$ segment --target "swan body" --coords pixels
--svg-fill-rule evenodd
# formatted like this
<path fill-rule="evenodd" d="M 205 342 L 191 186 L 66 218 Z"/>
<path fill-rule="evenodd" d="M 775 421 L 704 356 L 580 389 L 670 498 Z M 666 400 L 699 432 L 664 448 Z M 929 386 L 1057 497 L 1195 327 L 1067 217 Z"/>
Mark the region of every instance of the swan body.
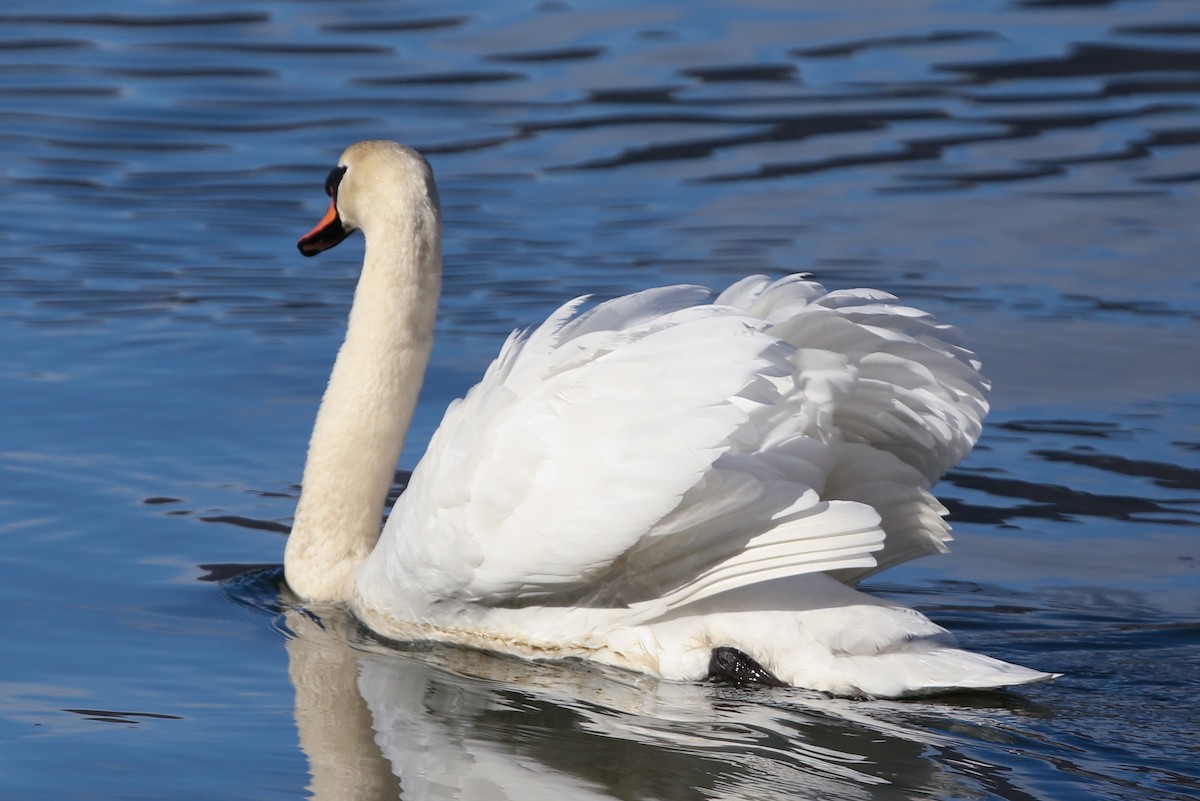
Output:
<path fill-rule="evenodd" d="M 699 286 L 663 287 L 609 300 L 581 313 L 582 298 L 567 303 L 534 330 L 511 335 L 479 383 L 449 409 L 380 534 L 379 521 L 430 352 L 441 273 L 439 202 L 430 168 L 417 153 L 394 142 L 360 142 L 346 150 L 327 183 L 331 209 L 298 246 L 310 256 L 362 229 L 367 245 L 349 322 L 314 428 L 293 529 L 284 554 L 287 581 L 303 599 L 346 603 L 368 627 L 388 638 L 441 640 L 534 658 L 583 658 L 683 681 L 707 677 L 719 653 L 742 655 L 769 680 L 843 695 L 896 696 L 1024 683 L 1054 676 L 955 648 L 951 634 L 916 611 L 863 594 L 851 585 L 869 574 L 914 557 L 946 550 L 945 510 L 928 491 L 933 482 L 968 453 L 980 433 L 988 386 L 955 330 L 875 289 L 828 291 L 803 277 L 742 279 L 713 299 Z"/>

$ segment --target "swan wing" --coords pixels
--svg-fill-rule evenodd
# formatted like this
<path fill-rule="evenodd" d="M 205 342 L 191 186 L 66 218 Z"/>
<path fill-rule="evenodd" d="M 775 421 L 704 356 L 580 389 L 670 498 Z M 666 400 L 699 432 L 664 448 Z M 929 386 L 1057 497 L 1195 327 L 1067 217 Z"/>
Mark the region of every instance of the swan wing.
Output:
<path fill-rule="evenodd" d="M 822 501 L 820 491 L 832 463 L 827 445 L 800 434 L 765 445 L 754 421 L 762 409 L 780 405 L 794 384 L 793 348 L 767 332 L 763 319 L 727 305 L 698 304 L 707 294 L 701 287 L 662 288 L 618 298 L 576 315 L 581 299 L 565 305 L 535 330 L 511 336 L 479 384 L 451 405 L 359 577 L 360 593 L 375 598 L 397 592 L 432 604 L 440 600 L 491 605 L 540 603 L 618 605 L 650 600 L 672 606 L 735 586 L 811 570 L 870 566 L 883 538 L 876 513 L 859 503 Z"/>
<path fill-rule="evenodd" d="M 649 617 L 732 589 L 820 570 L 849 583 L 896 562 L 946 549 L 945 510 L 927 490 L 932 482 L 967 453 L 979 434 L 987 385 L 953 329 L 877 290 L 828 291 L 795 275 L 775 282 L 756 276 L 736 283 L 709 305 L 702 287 L 669 287 L 623 296 L 578 314 L 583 298 L 565 304 L 535 330 L 512 334 L 478 385 L 450 407 L 359 577 L 360 590 L 377 599 L 398 593 L 413 600 L 405 608 L 446 600 L 461 604 L 623 606 Z"/>

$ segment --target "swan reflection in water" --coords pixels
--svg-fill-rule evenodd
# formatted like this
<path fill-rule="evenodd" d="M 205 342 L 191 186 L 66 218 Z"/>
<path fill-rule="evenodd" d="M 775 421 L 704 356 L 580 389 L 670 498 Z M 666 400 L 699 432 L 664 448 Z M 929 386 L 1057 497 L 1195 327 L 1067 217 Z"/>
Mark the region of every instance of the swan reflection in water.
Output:
<path fill-rule="evenodd" d="M 313 799 L 573 799 L 724 799 L 809 797 L 855 799 L 940 796 L 978 791 L 963 784 L 1003 785 L 1007 782 L 974 763 L 969 781 L 952 767 L 964 762 L 951 739 L 927 728 L 929 715 L 954 716 L 956 726 L 985 726 L 994 737 L 996 718 L 1013 712 L 994 696 L 987 711 L 949 703 L 869 702 L 830 698 L 802 690 L 670 682 L 582 663 L 541 664 L 445 645 L 424 645 L 415 651 L 376 641 L 341 607 L 288 608 L 282 613 L 300 744 L 309 761 Z"/>

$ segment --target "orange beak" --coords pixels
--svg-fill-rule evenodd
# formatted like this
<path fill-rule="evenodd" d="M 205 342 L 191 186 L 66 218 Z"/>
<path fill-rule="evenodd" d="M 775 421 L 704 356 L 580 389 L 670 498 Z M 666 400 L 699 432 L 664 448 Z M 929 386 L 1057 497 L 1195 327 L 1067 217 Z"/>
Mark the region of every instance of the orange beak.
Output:
<path fill-rule="evenodd" d="M 307 257 L 313 256 L 336 245 L 348 236 L 350 232 L 343 225 L 336 207 L 336 202 L 332 201 L 326 213 L 313 229 L 298 240 L 297 246 L 301 253 Z"/>

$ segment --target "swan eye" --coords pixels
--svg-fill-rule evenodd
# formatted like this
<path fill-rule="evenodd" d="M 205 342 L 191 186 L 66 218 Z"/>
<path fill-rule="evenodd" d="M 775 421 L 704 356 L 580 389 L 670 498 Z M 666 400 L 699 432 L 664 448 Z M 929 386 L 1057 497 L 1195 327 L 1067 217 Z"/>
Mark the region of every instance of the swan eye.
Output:
<path fill-rule="evenodd" d="M 347 170 L 347 166 L 338 166 L 331 170 L 326 180 L 325 189 L 327 195 L 333 199 L 336 199 L 337 190 L 342 178 Z"/>

